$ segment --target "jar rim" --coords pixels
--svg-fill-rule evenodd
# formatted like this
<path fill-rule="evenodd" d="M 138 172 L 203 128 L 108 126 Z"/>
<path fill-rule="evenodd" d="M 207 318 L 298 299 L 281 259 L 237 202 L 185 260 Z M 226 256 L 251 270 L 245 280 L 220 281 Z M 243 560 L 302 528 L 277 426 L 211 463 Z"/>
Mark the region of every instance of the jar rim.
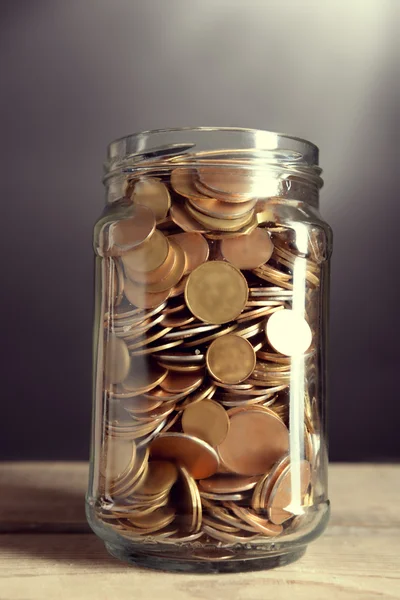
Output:
<path fill-rule="evenodd" d="M 104 182 L 123 172 L 133 172 L 139 169 L 150 170 L 156 167 L 162 168 L 184 166 L 206 165 L 230 166 L 234 163 L 245 168 L 270 169 L 277 169 L 300 176 L 318 188 L 322 186 L 321 171 L 319 164 L 319 148 L 308 140 L 287 134 L 258 129 L 231 127 L 202 126 L 146 130 L 121 137 L 110 143 L 107 148 L 107 157 L 104 167 Z"/>
<path fill-rule="evenodd" d="M 284 133 L 261 129 L 236 127 L 199 126 L 197 127 L 161 128 L 141 131 L 119 137 L 111 142 L 107 147 L 107 156 L 109 160 L 118 157 L 122 157 L 122 150 L 125 150 L 125 154 L 132 154 L 129 150 L 140 144 L 144 138 L 155 138 L 160 135 L 194 133 L 214 133 L 219 132 L 222 134 L 236 133 L 242 135 L 249 134 L 252 138 L 252 142 L 251 149 L 258 150 L 290 150 L 305 154 L 312 159 L 311 163 L 318 166 L 319 150 L 318 146 L 306 139 L 288 134 Z"/>

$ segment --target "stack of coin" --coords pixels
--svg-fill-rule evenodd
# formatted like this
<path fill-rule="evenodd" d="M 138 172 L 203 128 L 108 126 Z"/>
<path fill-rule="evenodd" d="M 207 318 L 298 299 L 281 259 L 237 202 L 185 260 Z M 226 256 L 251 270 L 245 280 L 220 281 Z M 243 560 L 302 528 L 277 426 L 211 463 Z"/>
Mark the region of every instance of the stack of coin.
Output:
<path fill-rule="evenodd" d="M 244 169 L 205 167 L 199 169 L 178 167 L 168 174 L 155 171 L 126 181 L 124 202 L 130 207 L 122 219 L 107 220 L 103 234 L 102 265 L 104 344 L 104 397 L 100 480 L 99 519 L 132 541 L 147 538 L 167 544 L 196 540 L 227 545 L 284 535 L 286 528 L 295 526 L 313 497 L 320 428 L 316 390 L 318 386 L 318 294 L 320 271 L 318 248 L 312 236 L 301 251 L 297 248 L 295 230 L 276 218 L 273 202 L 262 193 L 262 177 Z M 304 396 L 304 421 L 299 424 L 302 435 L 297 456 L 290 449 L 291 402 L 298 402 L 299 389 Z M 304 376 L 304 381 L 296 381 L 296 395 L 292 397 L 293 360 Z"/>

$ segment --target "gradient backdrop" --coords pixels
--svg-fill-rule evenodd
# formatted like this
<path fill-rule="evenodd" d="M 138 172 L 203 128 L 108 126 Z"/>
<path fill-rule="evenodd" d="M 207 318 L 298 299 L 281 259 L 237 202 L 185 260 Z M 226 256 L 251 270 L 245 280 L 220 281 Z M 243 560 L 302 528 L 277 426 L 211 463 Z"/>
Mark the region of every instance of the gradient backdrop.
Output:
<path fill-rule="evenodd" d="M 332 460 L 398 459 L 400 455 L 399 427 L 400 403 L 397 380 L 400 371 L 399 356 L 399 197 L 396 184 L 400 158 L 398 142 L 399 58 L 398 29 L 400 1 L 396 0 L 37 0 L 2 0 L 0 17 L 2 250 L 2 353 L 6 364 L 1 381 L 3 411 L 0 420 L 1 458 L 47 459 L 88 458 L 91 403 L 92 272 L 91 227 L 103 208 L 101 177 L 106 145 L 112 139 L 137 130 L 194 125 L 240 126 L 284 131 L 312 140 L 320 146 L 325 182 L 320 210 L 334 230 L 330 359 L 330 447 Z"/>

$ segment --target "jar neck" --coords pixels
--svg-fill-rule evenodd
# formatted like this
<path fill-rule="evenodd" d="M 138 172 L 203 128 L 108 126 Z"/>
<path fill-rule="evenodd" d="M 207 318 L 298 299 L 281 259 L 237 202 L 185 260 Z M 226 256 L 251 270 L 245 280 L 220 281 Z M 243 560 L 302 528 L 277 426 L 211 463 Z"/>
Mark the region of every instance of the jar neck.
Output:
<path fill-rule="evenodd" d="M 126 180 L 132 178 L 161 176 L 176 168 L 185 167 L 192 169 L 203 168 L 240 169 L 244 172 L 250 172 L 252 178 L 263 190 L 263 194 L 275 198 L 305 202 L 317 207 L 320 186 L 322 188 L 321 170 L 318 164 L 318 148 L 311 142 L 283 134 L 257 130 L 232 128 L 184 128 L 178 129 L 155 130 L 127 136 L 110 144 L 104 170 L 104 180 L 107 190 L 107 202 L 112 203 L 123 197 Z"/>

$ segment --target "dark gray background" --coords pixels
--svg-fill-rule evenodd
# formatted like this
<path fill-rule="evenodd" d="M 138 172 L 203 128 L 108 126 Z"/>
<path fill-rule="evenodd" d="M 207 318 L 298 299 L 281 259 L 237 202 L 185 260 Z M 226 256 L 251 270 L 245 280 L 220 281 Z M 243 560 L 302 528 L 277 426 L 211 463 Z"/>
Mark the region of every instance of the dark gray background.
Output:
<path fill-rule="evenodd" d="M 102 210 L 101 166 L 109 140 L 140 129 L 195 125 L 240 126 L 284 131 L 310 139 L 319 145 L 326 184 L 322 194 L 321 211 L 336 232 L 333 262 L 330 361 L 330 421 L 331 459 L 338 460 L 396 459 L 400 457 L 398 376 L 400 368 L 398 347 L 399 309 L 397 286 L 399 259 L 398 135 L 398 32 L 399 2 L 395 0 L 258 0 L 2 0 L 1 5 L 0 58 L 1 87 L 2 295 L 2 347 L 5 369 L 2 377 L 1 458 L 88 458 L 91 402 L 92 257 L 91 240 L 93 223 Z"/>

